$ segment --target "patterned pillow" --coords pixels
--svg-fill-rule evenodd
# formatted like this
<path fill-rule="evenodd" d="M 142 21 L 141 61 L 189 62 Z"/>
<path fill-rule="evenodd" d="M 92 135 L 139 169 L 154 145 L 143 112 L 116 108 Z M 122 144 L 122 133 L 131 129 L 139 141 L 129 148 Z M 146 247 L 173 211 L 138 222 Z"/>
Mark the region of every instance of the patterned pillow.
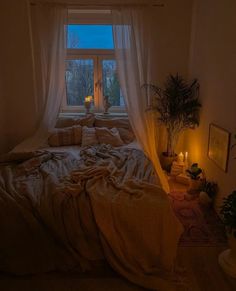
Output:
<path fill-rule="evenodd" d="M 119 132 L 116 128 L 109 129 L 104 127 L 97 127 L 96 130 L 96 134 L 99 141 L 99 143 L 103 143 L 112 145 L 113 146 L 119 146 L 124 145 L 124 143 L 121 138 Z"/>
<path fill-rule="evenodd" d="M 99 143 L 98 138 L 97 140 L 96 129 L 95 127 L 88 128 L 90 127 L 84 126 L 83 125 L 82 132 L 82 144 L 83 148 L 85 146 L 95 145 Z"/>
<path fill-rule="evenodd" d="M 96 127 L 117 128 L 119 132 L 120 136 L 124 143 L 127 143 L 125 144 L 132 142 L 135 138 L 134 134 L 131 127 L 129 120 L 126 118 L 120 118 L 104 119 L 96 117 L 95 120 L 95 127 Z"/>
<path fill-rule="evenodd" d="M 60 128 L 73 127 L 71 126 L 75 125 L 75 118 L 69 117 L 61 117 L 59 118 L 58 118 L 55 128 Z"/>
<path fill-rule="evenodd" d="M 127 144 L 133 142 L 135 138 L 135 136 L 132 130 L 131 130 L 124 128 L 118 128 L 119 133 L 121 138 L 125 144 Z"/>
<path fill-rule="evenodd" d="M 95 118 L 94 114 L 91 113 L 83 117 L 78 118 L 74 117 L 61 117 L 58 119 L 55 127 L 58 128 L 70 127 L 74 125 L 78 125 L 92 127 L 94 124 Z"/>
<path fill-rule="evenodd" d="M 87 126 L 88 127 L 93 127 L 95 119 L 95 118 L 94 114 L 90 113 L 92 114 L 87 114 L 86 116 L 75 120 L 75 125 Z"/>
<path fill-rule="evenodd" d="M 131 131 L 131 127 L 128 119 L 126 118 L 118 118 L 104 119 L 96 117 L 95 120 L 94 126 L 97 127 L 115 128 L 123 128 L 130 129 Z"/>
<path fill-rule="evenodd" d="M 57 128 L 53 131 L 48 139 L 48 142 L 50 146 L 55 146 L 53 147 L 60 146 L 75 145 L 79 145 L 81 144 L 82 136 L 82 128 L 79 124 L 75 126 L 64 128 Z"/>

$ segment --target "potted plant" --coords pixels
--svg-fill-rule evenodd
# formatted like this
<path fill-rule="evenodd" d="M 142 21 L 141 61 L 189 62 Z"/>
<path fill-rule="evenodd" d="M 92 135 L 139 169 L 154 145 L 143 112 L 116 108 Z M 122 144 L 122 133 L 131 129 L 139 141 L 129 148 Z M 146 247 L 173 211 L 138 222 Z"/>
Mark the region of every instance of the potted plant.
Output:
<path fill-rule="evenodd" d="M 224 251 L 224 252 L 219 255 L 219 263 L 225 272 L 232 276 L 236 278 L 236 190 L 234 190 L 228 197 L 224 198 L 222 207 L 221 208 L 220 212 L 222 216 L 223 222 L 226 227 L 227 236 L 230 249 Z"/>
<path fill-rule="evenodd" d="M 199 200 L 200 204 L 207 206 L 213 205 L 212 204 L 214 199 L 218 191 L 218 186 L 215 182 L 211 181 L 209 181 L 205 180 L 202 184 L 202 185 L 200 189 L 201 191 L 199 195 Z"/>
<path fill-rule="evenodd" d="M 202 171 L 202 169 L 198 167 L 198 163 L 193 163 L 190 168 L 186 170 L 187 174 L 190 178 L 190 180 L 188 192 L 190 194 L 194 194 L 199 190 L 200 190 L 202 183 L 201 177 Z"/>
<path fill-rule="evenodd" d="M 150 89 L 153 94 L 153 102 L 149 109 L 156 111 L 158 114 L 158 121 L 166 127 L 167 133 L 167 147 L 166 152 L 163 152 L 160 158 L 161 163 L 164 169 L 169 169 L 173 160 L 176 156 L 175 151 L 175 147 L 178 141 L 179 136 L 185 129 L 192 128 L 192 129 L 199 125 L 199 112 L 201 105 L 199 101 L 199 82 L 195 79 L 191 82 L 187 82 L 178 74 L 174 75 L 170 74 L 167 78 L 163 89 L 159 86 L 151 84 L 145 84 L 144 86 L 146 90 Z"/>

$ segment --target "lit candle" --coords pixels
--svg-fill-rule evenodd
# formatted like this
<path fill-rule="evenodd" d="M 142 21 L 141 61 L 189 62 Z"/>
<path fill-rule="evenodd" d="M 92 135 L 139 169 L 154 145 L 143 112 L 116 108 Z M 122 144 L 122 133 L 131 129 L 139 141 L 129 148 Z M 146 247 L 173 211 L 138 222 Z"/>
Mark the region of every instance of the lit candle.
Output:
<path fill-rule="evenodd" d="M 184 160 L 184 156 L 182 152 L 180 152 L 180 154 L 178 156 L 178 161 L 182 163 Z"/>
<path fill-rule="evenodd" d="M 85 98 L 85 102 L 89 102 L 89 104 L 92 100 L 92 96 L 86 96 Z"/>
<path fill-rule="evenodd" d="M 86 114 L 89 114 L 90 112 L 91 104 L 93 97 L 91 96 L 86 96 L 85 98 L 84 105 L 86 109 Z"/>
<path fill-rule="evenodd" d="M 188 157 L 188 152 L 185 152 L 185 158 L 184 159 L 185 163 L 187 163 Z"/>

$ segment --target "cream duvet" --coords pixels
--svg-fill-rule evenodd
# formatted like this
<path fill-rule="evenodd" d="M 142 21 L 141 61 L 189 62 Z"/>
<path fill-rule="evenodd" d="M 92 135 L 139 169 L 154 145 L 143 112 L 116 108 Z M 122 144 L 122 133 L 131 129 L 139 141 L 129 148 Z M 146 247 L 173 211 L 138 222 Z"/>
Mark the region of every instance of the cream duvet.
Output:
<path fill-rule="evenodd" d="M 128 148 L 115 148 L 105 145 L 82 148 L 78 155 L 62 152 L 37 151 L 32 153 L 22 154 L 13 153 L 6 156 L 0 166 L 0 271 L 21 274 L 43 272 L 53 270 L 69 270 L 76 267 L 83 271 L 89 269 L 94 262 L 106 259 L 113 268 L 128 279 L 147 288 L 162 290 L 171 290 L 172 285 L 168 279 L 173 269 L 178 241 L 183 228 L 174 215 L 165 192 L 157 185 L 154 172 L 150 162 L 140 150 Z"/>

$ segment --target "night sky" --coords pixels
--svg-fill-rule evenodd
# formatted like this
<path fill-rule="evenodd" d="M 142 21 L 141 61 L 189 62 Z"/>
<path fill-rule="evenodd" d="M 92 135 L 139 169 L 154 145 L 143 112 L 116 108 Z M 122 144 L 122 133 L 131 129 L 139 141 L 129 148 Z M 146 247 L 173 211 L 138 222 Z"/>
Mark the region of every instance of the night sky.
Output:
<path fill-rule="evenodd" d="M 112 25 L 68 25 L 68 48 L 92 49 L 113 49 L 114 47 L 112 31 Z"/>

